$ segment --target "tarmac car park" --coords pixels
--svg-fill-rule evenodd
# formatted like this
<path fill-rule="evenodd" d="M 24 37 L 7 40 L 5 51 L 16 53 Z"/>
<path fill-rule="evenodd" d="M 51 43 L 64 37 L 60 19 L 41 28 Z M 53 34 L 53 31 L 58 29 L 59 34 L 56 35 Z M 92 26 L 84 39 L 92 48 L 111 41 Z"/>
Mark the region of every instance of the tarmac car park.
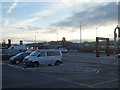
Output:
<path fill-rule="evenodd" d="M 113 58 L 115 57 L 102 55 L 98 58 L 94 56 L 96 55 L 93 53 L 86 53 L 69 52 L 67 53 L 63 53 L 63 60 L 62 58 L 63 63 L 59 65 L 55 66 L 56 65 L 50 66 L 44 66 L 40 65 L 39 67 L 31 67 L 23 68 L 24 65 L 22 64 L 23 63 L 10 65 L 8 61 L 7 60 L 3 60 L 2 64 L 3 66 L 3 88 L 45 88 L 118 88 L 118 82 L 119 78 L 118 73 L 118 67 L 119 65 L 118 60 L 120 59 Z M 42 83 L 41 81 L 42 79 Z"/>

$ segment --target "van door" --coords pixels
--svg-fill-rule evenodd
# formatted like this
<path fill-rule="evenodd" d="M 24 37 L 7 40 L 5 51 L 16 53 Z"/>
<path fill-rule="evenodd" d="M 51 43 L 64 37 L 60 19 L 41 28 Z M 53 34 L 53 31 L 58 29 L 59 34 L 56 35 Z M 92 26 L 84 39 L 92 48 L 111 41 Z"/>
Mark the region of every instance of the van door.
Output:
<path fill-rule="evenodd" d="M 37 55 L 37 59 L 39 63 L 40 64 L 48 64 L 48 59 L 46 55 L 46 52 L 44 51 L 39 51 L 41 52 Z"/>
<path fill-rule="evenodd" d="M 47 51 L 47 55 L 49 63 L 50 64 L 54 64 L 56 60 L 55 52 L 53 51 Z"/>

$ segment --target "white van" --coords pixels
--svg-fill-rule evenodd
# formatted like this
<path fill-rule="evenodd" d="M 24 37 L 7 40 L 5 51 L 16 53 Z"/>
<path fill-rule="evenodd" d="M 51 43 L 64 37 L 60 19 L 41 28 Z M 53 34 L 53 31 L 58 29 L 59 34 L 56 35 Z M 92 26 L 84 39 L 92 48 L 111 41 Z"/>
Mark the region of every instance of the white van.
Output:
<path fill-rule="evenodd" d="M 18 50 L 23 51 L 27 50 L 27 46 L 23 45 L 13 45 L 11 46 L 7 49 L 14 50 Z"/>
<path fill-rule="evenodd" d="M 62 64 L 62 54 L 60 50 L 38 50 L 34 51 L 28 56 L 24 58 L 23 62 L 26 66 L 30 66 L 37 67 L 41 64 L 52 65 L 50 64 L 59 65 L 61 62 Z"/>

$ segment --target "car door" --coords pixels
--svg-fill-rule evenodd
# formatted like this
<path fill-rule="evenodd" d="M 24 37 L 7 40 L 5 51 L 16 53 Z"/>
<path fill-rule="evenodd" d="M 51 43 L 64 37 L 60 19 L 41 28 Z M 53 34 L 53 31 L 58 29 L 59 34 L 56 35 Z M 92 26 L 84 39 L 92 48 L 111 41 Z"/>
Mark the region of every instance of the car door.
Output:
<path fill-rule="evenodd" d="M 37 56 L 37 61 L 41 64 L 47 64 L 48 63 L 47 60 L 46 52 L 45 51 L 41 51 Z"/>
<path fill-rule="evenodd" d="M 17 60 L 21 61 L 23 56 L 23 53 L 21 53 L 21 54 L 17 56 Z"/>
<path fill-rule="evenodd" d="M 47 51 L 47 56 L 49 64 L 51 64 L 55 63 L 55 52 L 53 51 Z"/>

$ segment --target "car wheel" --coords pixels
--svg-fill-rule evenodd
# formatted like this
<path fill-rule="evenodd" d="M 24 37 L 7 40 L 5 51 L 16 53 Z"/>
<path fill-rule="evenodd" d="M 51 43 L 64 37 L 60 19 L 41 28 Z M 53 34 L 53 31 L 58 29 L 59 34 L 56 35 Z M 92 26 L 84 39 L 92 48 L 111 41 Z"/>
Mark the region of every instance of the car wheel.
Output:
<path fill-rule="evenodd" d="M 21 61 L 17 60 L 16 59 L 15 64 L 19 64 L 20 62 Z"/>
<path fill-rule="evenodd" d="M 39 63 L 37 62 L 35 62 L 31 65 L 34 67 L 38 67 L 39 65 Z"/>
<path fill-rule="evenodd" d="M 58 59 L 55 63 L 55 65 L 60 65 L 60 61 Z"/>

